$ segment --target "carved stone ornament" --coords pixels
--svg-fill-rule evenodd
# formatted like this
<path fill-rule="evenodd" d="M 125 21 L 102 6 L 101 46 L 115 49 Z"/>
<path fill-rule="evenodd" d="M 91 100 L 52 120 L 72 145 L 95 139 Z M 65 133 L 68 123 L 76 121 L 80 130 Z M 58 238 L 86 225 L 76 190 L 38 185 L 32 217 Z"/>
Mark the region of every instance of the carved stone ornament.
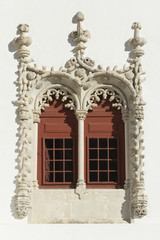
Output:
<path fill-rule="evenodd" d="M 18 99 L 14 102 L 18 109 L 19 130 L 18 131 L 19 138 L 18 145 L 18 168 L 17 183 L 15 199 L 15 209 L 18 217 L 21 218 L 27 216 L 31 208 L 32 190 L 38 188 L 36 171 L 37 153 L 37 131 L 39 119 L 41 112 L 53 98 L 60 99 L 65 103 L 65 107 L 74 111 L 78 121 L 82 123 L 85 119 L 88 111 L 97 106 L 101 99 L 107 99 L 111 102 L 113 106 L 121 111 L 123 120 L 125 124 L 126 150 L 126 182 L 125 189 L 129 191 L 130 210 L 132 213 L 132 218 L 137 217 L 141 218 L 147 214 L 147 198 L 145 193 L 144 178 L 143 130 L 142 123 L 144 115 L 143 110 L 145 103 L 142 97 L 142 82 L 146 79 L 141 77 L 144 73 L 142 69 L 141 58 L 144 54 L 142 47 L 147 41 L 139 36 L 139 30 L 142 28 L 140 23 L 133 23 L 132 28 L 134 31 L 134 37 L 128 40 L 128 45 L 131 49 L 132 58 L 128 59 L 129 65 L 120 69 L 116 66 L 111 70 L 109 66 L 105 69 L 100 65 L 95 68 L 95 62 L 91 59 L 85 56 L 86 43 L 90 37 L 90 32 L 82 29 L 82 21 L 85 19 L 83 13 L 79 12 L 74 16 L 77 23 L 77 30 L 72 32 L 70 36 L 75 44 L 75 56 L 67 61 L 65 67 L 60 67 L 58 72 L 52 67 L 48 71 L 45 66 L 39 69 L 30 56 L 29 46 L 32 42 L 31 38 L 27 35 L 30 27 L 26 24 L 21 24 L 18 26 L 19 36 L 12 41 L 17 47 L 17 55 L 19 63 L 18 68 L 18 78 L 15 83 L 18 87 Z M 82 179 L 83 185 L 79 179 L 75 192 L 81 200 L 84 193 L 87 195 L 85 184 Z"/>

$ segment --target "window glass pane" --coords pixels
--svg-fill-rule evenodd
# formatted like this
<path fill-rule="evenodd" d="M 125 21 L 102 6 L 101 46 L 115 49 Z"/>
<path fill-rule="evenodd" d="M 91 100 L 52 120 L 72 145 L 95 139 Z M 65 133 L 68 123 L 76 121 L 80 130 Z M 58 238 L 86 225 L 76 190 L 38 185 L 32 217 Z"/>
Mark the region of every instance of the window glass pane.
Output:
<path fill-rule="evenodd" d="M 46 161 L 45 164 L 45 171 L 53 171 L 53 161 Z"/>
<path fill-rule="evenodd" d="M 90 161 L 89 164 L 89 169 L 92 170 L 98 170 L 98 161 Z"/>
<path fill-rule="evenodd" d="M 63 161 L 55 161 L 55 169 L 56 171 L 61 170 L 63 170 Z"/>
<path fill-rule="evenodd" d="M 117 161 L 110 161 L 109 164 L 109 169 L 112 170 L 117 170 Z"/>
<path fill-rule="evenodd" d="M 100 149 L 99 152 L 99 159 L 107 159 L 108 156 L 107 151 L 108 150 L 104 150 Z"/>
<path fill-rule="evenodd" d="M 55 182 L 63 182 L 63 173 L 61 172 L 56 172 L 55 175 Z"/>
<path fill-rule="evenodd" d="M 65 175 L 65 182 L 72 182 L 73 180 L 73 173 L 71 172 L 66 172 Z"/>
<path fill-rule="evenodd" d="M 98 157 L 97 150 L 91 150 L 93 149 L 89 150 L 89 159 L 97 159 Z"/>
<path fill-rule="evenodd" d="M 44 170 L 44 175 L 45 181 L 43 182 L 56 184 L 57 183 L 69 183 L 73 182 L 73 149 L 74 139 L 72 138 L 66 138 L 60 137 L 62 138 L 48 138 L 44 139 Z"/>
<path fill-rule="evenodd" d="M 65 150 L 65 159 L 73 159 L 73 151 L 71 150 Z"/>
<path fill-rule="evenodd" d="M 99 141 L 99 148 L 107 148 L 107 139 L 105 138 L 100 138 Z"/>
<path fill-rule="evenodd" d="M 108 181 L 108 173 L 106 172 L 99 172 L 99 180 L 100 182 L 104 182 Z"/>
<path fill-rule="evenodd" d="M 113 149 L 111 150 L 110 148 L 109 153 L 109 158 L 112 159 L 117 159 L 117 149 Z"/>
<path fill-rule="evenodd" d="M 53 139 L 45 139 L 45 147 L 48 148 L 53 148 Z"/>
<path fill-rule="evenodd" d="M 117 182 L 118 178 L 117 180 L 117 172 L 110 172 L 109 174 L 109 178 L 110 182 Z"/>
<path fill-rule="evenodd" d="M 98 173 L 96 172 L 90 172 L 89 175 L 89 181 L 92 182 L 97 182 L 98 180 Z"/>
<path fill-rule="evenodd" d="M 63 150 L 55 150 L 55 159 L 63 159 Z"/>
<path fill-rule="evenodd" d="M 107 170 L 108 168 L 108 162 L 106 161 L 99 161 L 99 169 L 102 170 Z"/>
<path fill-rule="evenodd" d="M 45 172 L 45 182 L 53 182 L 53 172 Z"/>
<path fill-rule="evenodd" d="M 45 160 L 53 160 L 53 151 L 51 150 L 46 150 L 45 153 Z"/>
<path fill-rule="evenodd" d="M 73 139 L 65 139 L 65 148 L 72 148 L 73 146 Z"/>
<path fill-rule="evenodd" d="M 73 169 L 73 162 L 71 161 L 65 161 L 65 170 L 68 170 L 72 171 Z"/>
<path fill-rule="evenodd" d="M 116 139 L 112 138 L 114 139 L 109 139 L 109 148 L 117 148 L 117 139 Z"/>
<path fill-rule="evenodd" d="M 89 148 L 97 148 L 97 138 L 90 138 L 89 141 Z"/>
<path fill-rule="evenodd" d="M 55 139 L 55 148 L 63 148 L 63 139 Z"/>

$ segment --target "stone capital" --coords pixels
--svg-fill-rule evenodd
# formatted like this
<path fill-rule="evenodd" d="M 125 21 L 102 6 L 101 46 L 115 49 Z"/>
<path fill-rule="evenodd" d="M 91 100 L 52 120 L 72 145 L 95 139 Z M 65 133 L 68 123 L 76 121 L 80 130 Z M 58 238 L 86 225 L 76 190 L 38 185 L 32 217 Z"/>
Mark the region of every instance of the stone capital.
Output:
<path fill-rule="evenodd" d="M 78 121 L 79 120 L 85 120 L 87 113 L 87 111 L 85 110 L 76 110 L 75 114 Z"/>
<path fill-rule="evenodd" d="M 40 121 L 40 115 L 41 111 L 36 109 L 34 109 L 32 110 L 33 114 L 33 122 L 35 123 L 39 123 Z"/>
<path fill-rule="evenodd" d="M 122 115 L 122 120 L 125 122 L 129 120 L 129 113 L 128 109 L 123 109 L 123 107 L 121 111 Z"/>

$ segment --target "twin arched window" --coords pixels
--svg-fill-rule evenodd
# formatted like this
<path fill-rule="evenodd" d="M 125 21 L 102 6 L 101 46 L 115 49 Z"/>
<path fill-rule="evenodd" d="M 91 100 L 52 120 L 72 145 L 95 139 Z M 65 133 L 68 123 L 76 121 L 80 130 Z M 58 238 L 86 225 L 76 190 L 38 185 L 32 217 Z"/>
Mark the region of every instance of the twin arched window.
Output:
<path fill-rule="evenodd" d="M 87 188 L 121 188 L 124 186 L 125 174 L 125 159 L 124 128 L 124 123 L 122 120 L 121 112 L 115 108 L 113 108 L 111 103 L 107 100 L 101 100 L 97 107 L 93 108 L 93 111 L 89 111 L 85 120 L 84 121 L 84 177 Z M 40 120 L 38 127 L 38 180 L 40 188 L 75 188 L 77 182 L 78 168 L 78 122 L 73 111 L 65 108 L 61 100 L 54 99 L 45 110 L 41 113 Z"/>

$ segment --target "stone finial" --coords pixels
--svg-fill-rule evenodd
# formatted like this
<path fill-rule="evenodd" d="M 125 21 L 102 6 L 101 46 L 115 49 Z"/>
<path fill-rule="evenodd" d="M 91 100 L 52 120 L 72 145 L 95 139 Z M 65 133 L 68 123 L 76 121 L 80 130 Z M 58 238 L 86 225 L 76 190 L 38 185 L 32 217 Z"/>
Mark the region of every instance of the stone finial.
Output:
<path fill-rule="evenodd" d="M 29 32 L 29 25 L 27 24 L 20 24 L 18 27 L 19 32 L 22 33 L 24 33 L 27 32 L 25 33 Z"/>
<path fill-rule="evenodd" d="M 86 18 L 84 18 L 84 14 L 83 13 L 79 11 L 80 12 L 77 12 L 75 16 L 75 20 L 78 22 L 82 21 Z"/>
<path fill-rule="evenodd" d="M 73 41 L 76 45 L 75 49 L 78 57 L 82 58 L 84 53 L 84 51 L 86 48 L 87 47 L 83 44 L 85 43 L 89 40 L 87 39 L 90 38 L 90 34 L 88 30 L 83 30 L 81 24 L 81 23 L 84 19 L 84 14 L 81 12 L 77 12 L 77 13 L 74 18 L 77 23 L 77 31 L 72 31 L 70 35 Z"/>
<path fill-rule="evenodd" d="M 29 31 L 29 25 L 27 24 L 20 24 L 18 27 L 18 29 L 20 36 L 16 38 L 13 40 L 13 44 L 18 48 L 17 55 L 20 60 L 24 62 L 27 61 L 28 56 L 29 58 L 30 52 L 27 48 L 32 43 L 32 39 L 28 36 L 26 35 Z"/>
<path fill-rule="evenodd" d="M 131 51 L 136 57 L 140 57 L 144 55 L 144 51 L 141 47 L 145 44 L 146 44 L 146 40 L 145 39 L 140 37 L 139 34 L 139 29 L 140 31 L 142 27 L 140 23 L 138 22 L 134 22 L 131 28 L 134 30 L 134 35 L 132 39 L 131 37 L 128 41 L 128 45 L 132 48 L 132 51 Z"/>

